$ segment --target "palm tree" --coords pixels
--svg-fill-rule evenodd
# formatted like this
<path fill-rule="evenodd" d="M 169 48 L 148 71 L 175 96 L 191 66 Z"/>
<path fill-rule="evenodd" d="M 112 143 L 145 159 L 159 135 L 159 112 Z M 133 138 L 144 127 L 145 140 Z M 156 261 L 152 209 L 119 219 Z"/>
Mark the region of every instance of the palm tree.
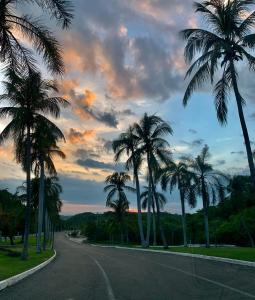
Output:
<path fill-rule="evenodd" d="M 222 78 L 214 85 L 215 105 L 219 122 L 223 125 L 227 123 L 227 117 L 228 109 L 227 105 L 229 94 L 233 89 L 234 92 L 245 143 L 252 182 L 255 190 L 255 169 L 249 136 L 243 111 L 245 101 L 240 93 L 238 85 L 238 72 L 236 64 L 245 60 L 248 64 L 249 69 L 255 71 L 255 57 L 250 54 L 250 51 L 254 49 L 255 43 L 255 35 L 252 31 L 255 24 L 255 11 L 250 12 L 250 7 L 255 4 L 255 0 L 220 0 L 218 1 L 211 0 L 200 3 L 195 2 L 195 6 L 196 12 L 200 13 L 205 19 L 211 31 L 200 29 L 186 29 L 181 32 L 182 36 L 187 42 L 185 49 L 185 57 L 188 63 L 192 63 L 186 74 L 186 77 L 193 76 L 184 95 L 183 102 L 186 106 L 193 92 L 209 79 L 213 84 L 216 72 L 220 68 L 222 72 Z M 199 58 L 196 57 L 200 54 Z"/>
<path fill-rule="evenodd" d="M 137 150 L 138 156 L 145 154 L 146 156 L 148 170 L 149 184 L 148 204 L 147 223 L 147 227 L 146 246 L 149 246 L 150 233 L 151 211 L 152 195 L 155 194 L 155 201 L 157 212 L 157 221 L 159 230 L 160 230 L 162 241 L 165 247 L 167 247 L 167 243 L 165 237 L 163 228 L 160 221 L 160 211 L 159 202 L 156 196 L 156 192 L 155 183 L 153 178 L 153 174 L 156 174 L 160 169 L 160 163 L 167 163 L 170 158 L 170 152 L 168 149 L 169 145 L 167 141 L 162 137 L 168 134 L 172 134 L 172 128 L 158 116 L 154 115 L 149 116 L 145 114 L 138 124 L 137 122 L 134 126 L 135 132 L 139 139 L 139 149 Z"/>
<path fill-rule="evenodd" d="M 106 206 L 111 208 L 114 209 L 117 218 L 120 224 L 121 238 L 121 242 L 123 242 L 123 225 L 124 227 L 123 220 L 124 216 L 129 207 L 129 203 L 127 199 L 126 194 L 125 192 L 129 191 L 130 192 L 135 192 L 135 189 L 132 187 L 125 184 L 132 179 L 130 177 L 127 173 L 123 172 L 118 173 L 118 172 L 113 173 L 113 174 L 106 177 L 105 183 L 108 184 L 104 189 L 104 191 L 108 193 L 106 201 Z"/>
<path fill-rule="evenodd" d="M 60 47 L 57 41 L 53 35 L 49 30 L 41 21 L 26 14 L 21 15 L 18 13 L 16 8 L 18 4 L 25 3 L 21 0 L 0 0 L 0 62 L 6 64 L 17 72 L 25 68 L 29 70 L 36 70 L 35 61 L 30 50 L 25 47 L 23 43 L 19 39 L 16 34 L 21 33 L 32 45 L 35 51 L 43 56 L 43 60 L 46 62 L 48 69 L 54 73 L 63 73 L 64 67 L 61 55 Z M 63 29 L 69 27 L 72 17 L 72 6 L 70 1 L 66 0 L 29 0 L 29 4 L 35 4 L 40 7 L 43 11 L 47 11 L 51 17 L 56 19 Z"/>
<path fill-rule="evenodd" d="M 168 165 L 167 167 L 162 170 L 161 181 L 162 189 L 165 190 L 169 184 L 170 194 L 176 186 L 179 191 L 181 203 L 182 215 L 183 238 L 184 246 L 187 247 L 187 238 L 186 221 L 185 202 L 186 199 L 191 207 L 195 207 L 196 203 L 196 198 L 194 192 L 192 180 L 192 176 L 191 172 L 189 172 L 187 164 L 183 162 L 176 163 L 172 161 Z"/>
<path fill-rule="evenodd" d="M 210 203 L 214 204 L 218 201 L 223 201 L 225 197 L 225 187 L 228 180 L 229 180 L 227 176 L 220 172 L 213 169 L 212 165 L 208 161 L 210 157 L 209 148 L 206 144 L 201 152 L 195 159 L 191 160 L 189 166 L 191 170 L 193 179 L 195 183 L 196 187 L 196 191 L 198 195 L 202 197 L 204 218 L 205 233 L 206 241 L 206 247 L 210 247 L 209 234 L 208 214 L 208 210 Z"/>
<path fill-rule="evenodd" d="M 129 127 L 127 131 L 119 135 L 118 139 L 114 140 L 112 144 L 113 150 L 115 154 L 115 161 L 119 161 L 125 153 L 127 157 L 126 166 L 127 170 L 133 169 L 133 173 L 134 179 L 136 186 L 137 201 L 138 219 L 138 224 L 140 236 L 141 243 L 142 247 L 145 247 L 145 242 L 143 228 L 142 220 L 141 203 L 139 176 L 138 175 L 142 160 L 137 151 L 139 140 L 138 136 L 134 132 L 134 127 Z"/>
<path fill-rule="evenodd" d="M 14 71 L 8 71 L 7 75 L 7 79 L 4 83 L 5 92 L 0 96 L 0 100 L 5 100 L 9 102 L 10 106 L 0 108 L 0 117 L 9 117 L 12 119 L 9 123 L 3 130 L 0 135 L 0 144 L 2 143 L 10 137 L 13 138 L 16 148 L 20 148 L 18 146 L 22 141 L 26 140 L 26 164 L 25 168 L 27 179 L 27 203 L 25 228 L 23 249 L 21 258 L 26 259 L 28 255 L 28 242 L 30 223 L 31 184 L 31 167 L 32 163 L 31 150 L 31 136 L 35 129 L 38 123 L 43 123 L 50 127 L 55 127 L 54 123 L 53 123 L 43 115 L 45 114 L 50 115 L 56 118 L 60 117 L 60 105 L 65 106 L 69 103 L 62 98 L 55 96 L 49 97 L 48 95 L 50 91 L 59 92 L 54 82 L 43 80 L 39 73 L 31 73 L 28 75 L 18 76 Z M 18 154 L 16 157 L 18 162 L 22 162 L 21 158 Z"/>
<path fill-rule="evenodd" d="M 39 195 L 38 223 L 37 240 L 37 253 L 41 253 L 41 237 L 43 222 L 45 218 L 45 203 L 44 199 L 45 193 L 44 181 L 45 175 L 45 169 L 50 176 L 56 176 L 57 172 L 55 168 L 53 160 L 56 156 L 64 159 L 65 155 L 60 149 L 55 142 L 60 139 L 64 140 L 64 136 L 62 132 L 58 129 L 54 128 L 49 128 L 43 124 L 39 124 L 35 131 L 32 144 L 32 161 L 34 165 L 34 169 L 36 176 L 40 178 Z"/>
<path fill-rule="evenodd" d="M 153 219 L 153 245 L 155 246 L 157 245 L 157 241 L 156 224 L 156 220 L 155 201 L 155 197 L 153 194 L 151 206 L 153 214 L 152 213 Z M 147 186 L 143 188 L 145 189 L 141 195 L 142 207 L 144 210 L 147 209 L 148 203 L 149 191 L 149 187 Z M 163 209 L 165 204 L 166 204 L 167 200 L 164 195 L 163 193 L 157 192 L 157 198 L 159 202 L 160 209 Z"/>
<path fill-rule="evenodd" d="M 49 235 L 48 228 L 49 230 L 49 224 L 53 225 L 58 219 L 59 213 L 62 207 L 62 203 L 59 197 L 62 192 L 62 188 L 59 183 L 59 179 L 55 176 L 51 177 L 44 177 L 45 196 L 44 199 L 45 200 L 44 207 L 44 218 L 43 223 L 44 221 L 44 233 L 43 248 L 45 251 L 47 242 Z M 40 195 L 41 179 L 37 177 L 34 177 L 31 182 L 32 196 L 31 201 L 31 205 L 35 210 L 39 207 L 40 203 Z"/>

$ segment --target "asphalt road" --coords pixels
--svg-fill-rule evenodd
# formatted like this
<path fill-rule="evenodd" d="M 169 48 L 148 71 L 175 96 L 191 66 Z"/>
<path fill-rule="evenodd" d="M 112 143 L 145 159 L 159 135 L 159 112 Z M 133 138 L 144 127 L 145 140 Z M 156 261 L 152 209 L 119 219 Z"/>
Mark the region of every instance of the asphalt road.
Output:
<path fill-rule="evenodd" d="M 246 267 L 211 261 L 165 254 L 109 248 L 104 248 L 71 242 L 62 234 L 58 234 L 56 238 L 56 249 L 58 254 L 56 260 L 45 268 L 29 277 L 19 283 L 0 292 L 0 300 L 76 300 L 80 299 L 87 300 L 169 300 L 189 299 L 214 300 L 221 299 L 225 300 L 246 299 L 255 299 L 255 269 Z"/>

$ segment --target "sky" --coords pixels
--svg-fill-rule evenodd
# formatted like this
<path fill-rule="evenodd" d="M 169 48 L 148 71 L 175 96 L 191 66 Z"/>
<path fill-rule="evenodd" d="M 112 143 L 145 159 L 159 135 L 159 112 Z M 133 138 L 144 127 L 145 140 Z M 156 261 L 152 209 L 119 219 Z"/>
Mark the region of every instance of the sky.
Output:
<path fill-rule="evenodd" d="M 62 46 L 63 56 L 67 72 L 62 79 L 58 78 L 61 94 L 70 101 L 71 106 L 63 110 L 61 118 L 56 122 L 66 135 L 66 142 L 60 145 L 67 157 L 64 161 L 57 158 L 55 162 L 63 189 L 61 197 L 63 203 L 62 214 L 67 215 L 88 211 L 101 212 L 106 211 L 105 202 L 106 195 L 103 191 L 105 177 L 115 171 L 123 170 L 122 163 L 115 165 L 110 143 L 131 124 L 138 121 L 145 112 L 158 115 L 170 124 L 174 131 L 173 136 L 167 137 L 176 160 L 185 155 L 197 156 L 206 143 L 210 148 L 211 156 L 210 162 L 218 169 L 230 174 L 247 174 L 248 166 L 243 139 L 234 98 L 230 96 L 229 103 L 228 124 L 224 128 L 218 124 L 214 106 L 212 87 L 208 84 L 194 94 L 186 108 L 181 104 L 187 82 L 184 78 L 187 67 L 183 57 L 184 42 L 180 39 L 179 30 L 201 26 L 206 28 L 206 24 L 196 16 L 190 0 L 183 1 L 173 0 L 107 0 L 76 0 L 73 24 L 67 32 L 57 29 L 54 22 L 47 20 Z M 25 180 L 25 175 L 15 162 L 12 141 L 0 146 L 0 188 L 8 188 L 12 191 Z M 239 66 L 239 83 L 241 91 L 247 103 L 244 109 L 253 149 L 255 148 L 255 121 L 254 74 L 250 74 L 245 63 Z M 180 212 L 179 195 L 176 191 L 171 195 L 167 193 L 168 202 L 164 210 L 176 213 Z M 131 210 L 135 208 L 135 194 L 129 196 Z M 50 78 L 45 66 L 41 65 L 44 77 Z M 1 131 L 9 120 L 0 120 Z M 142 174 L 141 185 L 147 185 Z"/>

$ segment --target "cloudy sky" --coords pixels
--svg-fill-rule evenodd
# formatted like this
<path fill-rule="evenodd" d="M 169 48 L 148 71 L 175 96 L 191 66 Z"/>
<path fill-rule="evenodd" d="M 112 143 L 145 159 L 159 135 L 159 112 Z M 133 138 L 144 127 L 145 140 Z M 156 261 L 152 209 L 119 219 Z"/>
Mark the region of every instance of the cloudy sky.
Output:
<path fill-rule="evenodd" d="M 56 164 L 63 187 L 62 199 L 64 203 L 62 213 L 69 214 L 86 211 L 101 212 L 105 210 L 105 196 L 103 192 L 104 178 L 115 170 L 121 170 L 122 165 L 114 165 L 110 142 L 134 122 L 139 120 L 144 113 L 157 114 L 170 123 L 175 133 L 169 140 L 176 160 L 183 155 L 197 155 L 204 144 L 208 144 L 212 154 L 211 161 L 214 166 L 231 174 L 247 172 L 247 160 L 234 99 L 230 97 L 228 123 L 227 127 L 220 127 L 217 121 L 210 86 L 205 86 L 203 90 L 195 94 L 186 108 L 182 107 L 182 98 L 187 83 L 183 78 L 187 68 L 183 58 L 184 44 L 178 34 L 179 30 L 189 27 L 206 26 L 195 15 L 192 8 L 192 1 L 166 0 L 92 0 L 75 0 L 75 18 L 71 28 L 68 32 L 55 31 L 63 48 L 63 55 L 66 66 L 66 73 L 60 84 L 62 94 L 71 101 L 71 107 L 63 111 L 62 116 L 57 122 L 66 135 L 67 142 L 61 146 L 68 157 L 64 161 L 56 160 Z M 13 191 L 26 177 L 14 160 L 11 141 L 0 147 L 0 188 L 8 188 Z M 245 112 L 251 140 L 255 141 L 255 118 L 254 75 L 249 73 L 244 64 L 240 69 L 240 87 L 247 102 Z M 177 193 L 169 197 L 166 210 L 173 212 L 180 212 Z M 135 208 L 135 197 L 130 195 L 131 208 Z M 0 120 L 0 131 L 5 125 L 7 121 Z M 49 77 L 43 66 L 44 77 Z M 53 23 L 52 28 L 56 29 Z"/>

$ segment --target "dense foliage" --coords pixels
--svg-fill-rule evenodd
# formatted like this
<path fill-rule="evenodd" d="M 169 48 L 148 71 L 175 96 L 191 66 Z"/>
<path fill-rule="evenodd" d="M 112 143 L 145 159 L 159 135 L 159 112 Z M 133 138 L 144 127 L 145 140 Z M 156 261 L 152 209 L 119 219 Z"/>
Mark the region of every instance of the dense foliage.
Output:
<path fill-rule="evenodd" d="M 226 197 L 224 201 L 214 206 L 212 205 L 208 208 L 208 213 L 210 225 L 210 229 L 211 243 L 220 244 L 233 244 L 243 246 L 253 246 L 255 237 L 255 198 L 252 192 L 252 185 L 248 176 L 235 176 L 232 181 L 229 187 L 231 190 L 231 196 Z M 120 229 L 113 212 L 107 212 L 103 214 L 95 214 L 89 213 L 79 214 L 62 221 L 60 228 L 70 230 L 79 228 L 89 241 L 97 242 L 116 243 L 120 243 Z M 182 220 L 180 215 L 163 212 L 161 216 L 162 224 L 164 227 L 167 240 L 170 245 L 179 245 L 183 243 Z M 187 214 L 187 239 L 188 243 L 197 244 L 204 244 L 204 219 L 202 210 L 198 210 L 195 214 Z M 128 213 L 126 218 L 128 239 L 129 243 L 139 244 L 139 233 L 136 213 Z M 144 228 L 146 223 L 146 213 L 142 214 Z M 160 242 L 160 235 L 156 239 Z"/>

